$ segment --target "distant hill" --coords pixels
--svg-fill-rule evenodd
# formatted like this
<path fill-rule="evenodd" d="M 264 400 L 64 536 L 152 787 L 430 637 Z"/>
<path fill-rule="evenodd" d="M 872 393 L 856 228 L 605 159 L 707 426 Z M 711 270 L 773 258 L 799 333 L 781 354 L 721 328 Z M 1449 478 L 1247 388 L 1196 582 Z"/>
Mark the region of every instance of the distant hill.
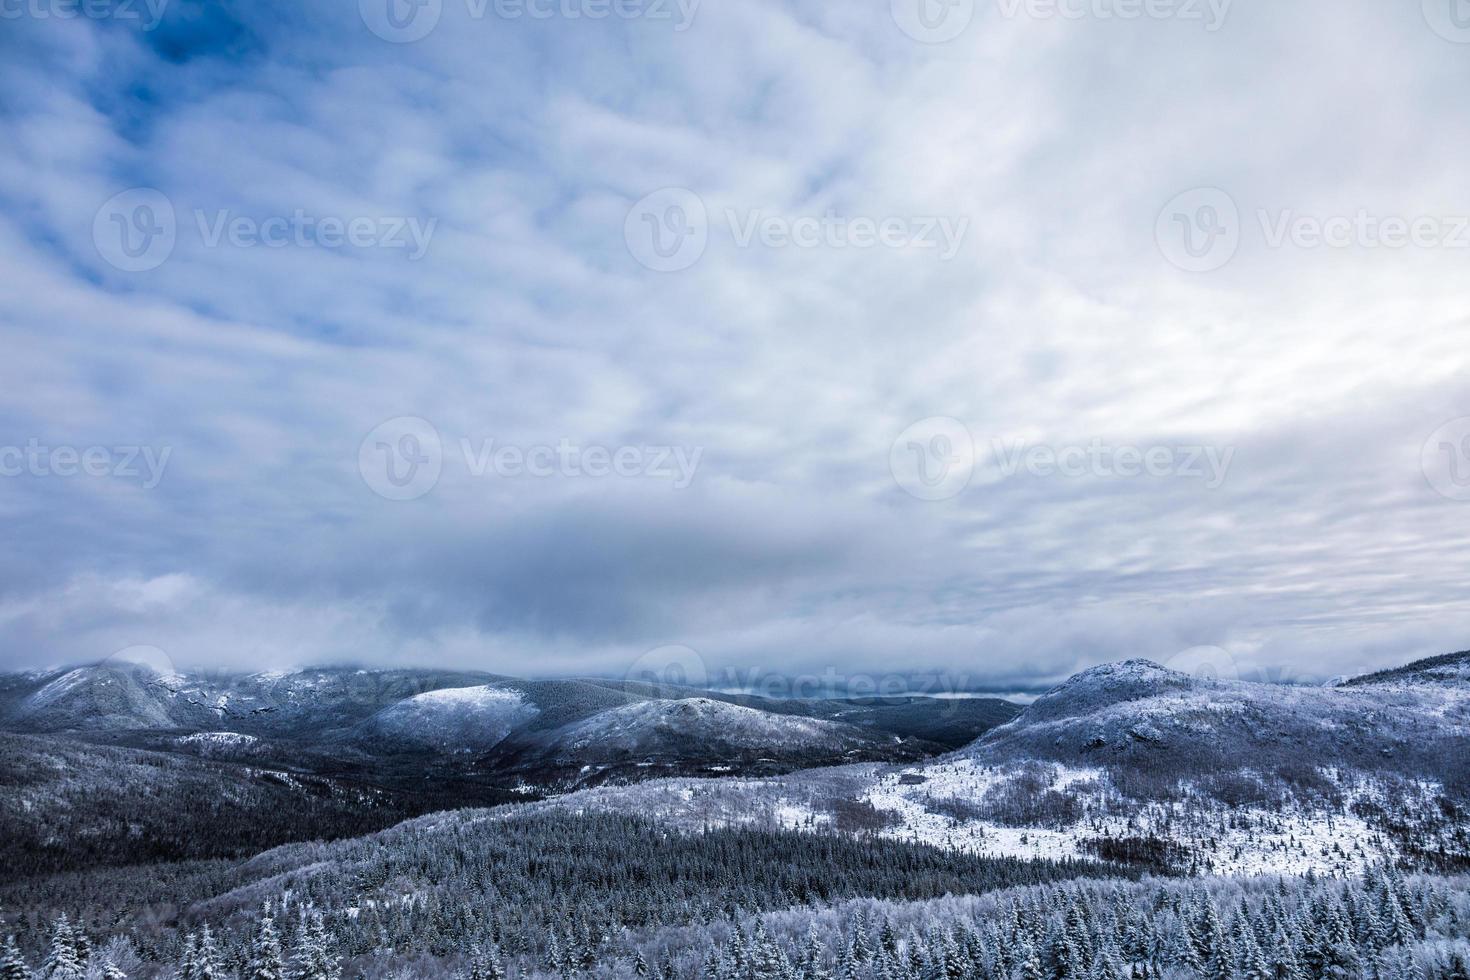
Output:
<path fill-rule="evenodd" d="M 0 730 L 263 764 L 276 764 L 315 774 L 374 780 L 388 787 L 416 788 L 426 779 L 461 780 L 492 787 L 564 789 L 586 784 L 694 773 L 768 773 L 848 761 L 910 761 L 958 747 L 1015 715 L 1018 707 L 996 699 L 953 700 L 913 697 L 865 700 L 779 700 L 677 687 L 600 679 L 526 680 L 479 672 L 334 668 L 248 674 L 162 671 L 141 663 L 113 661 L 61 670 L 0 675 Z"/>
<path fill-rule="evenodd" d="M 1470 684 L 1470 650 L 1422 659 L 1401 667 L 1360 676 L 1345 681 L 1342 686 L 1353 687 L 1401 683 L 1418 684 L 1423 683 Z"/>

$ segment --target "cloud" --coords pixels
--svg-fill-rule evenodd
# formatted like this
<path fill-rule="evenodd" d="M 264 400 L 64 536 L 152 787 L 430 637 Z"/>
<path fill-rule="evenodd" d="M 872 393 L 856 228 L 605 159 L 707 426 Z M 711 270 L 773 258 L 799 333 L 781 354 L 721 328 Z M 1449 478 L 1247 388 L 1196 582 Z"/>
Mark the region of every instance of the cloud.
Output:
<path fill-rule="evenodd" d="M 694 646 L 715 670 L 940 671 L 970 687 L 1036 687 L 1103 660 L 1223 645 L 1249 670 L 1327 677 L 1465 645 L 1467 613 L 1456 571 L 1465 503 L 1437 492 L 1423 470 L 1425 440 L 1469 409 L 1462 248 L 1272 247 L 1266 229 L 1281 218 L 1470 216 L 1463 101 L 1453 95 L 1464 52 L 1429 29 L 1417 11 L 1323 3 L 1232 10 L 1218 32 L 1188 21 L 1010 17 L 989 3 L 953 42 L 922 45 L 901 32 L 886 6 L 705 0 L 686 31 L 654 18 L 507 18 L 447 0 L 436 28 L 413 44 L 375 37 L 354 6 L 170 3 L 157 31 L 114 20 L 17 19 L 0 40 L 8 138 L 0 149 L 0 258 L 19 287 L 0 294 L 0 322 L 13 356 L 0 365 L 0 445 L 171 451 L 163 480 L 23 474 L 0 479 L 11 548 L 0 568 L 0 659 L 15 666 L 102 657 L 134 643 L 159 646 L 180 662 L 269 666 L 338 659 L 476 665 L 522 675 L 617 671 L 664 643 Z M 702 455 L 689 488 L 654 477 L 500 477 L 471 465 L 489 439 L 498 447 L 677 448 Z M 998 446 L 1230 452 L 1219 487 L 1188 477 L 1001 470 Z M 964 492 L 930 503 L 904 493 L 889 467 L 894 440 L 918 419 L 958 418 L 974 436 L 978 471 Z M 709 224 L 705 251 L 687 270 L 660 274 L 638 264 L 623 237 L 633 202 L 670 185 L 693 193 Z M 1221 188 L 1240 214 L 1234 259 L 1207 274 L 1181 271 L 1155 238 L 1165 204 L 1193 188 Z M 440 438 L 437 482 L 417 500 L 384 500 L 360 470 L 362 444 L 386 419 L 425 418 Z M 157 267 L 129 272 L 96 240 L 103 202 L 140 185 L 159 190 L 174 211 L 175 237 Z M 967 222 L 952 259 L 919 247 L 742 244 L 739 228 L 896 222 L 910 234 L 939 219 Z M 412 227 L 424 232 L 421 251 L 393 245 Z M 334 243 L 333 222 L 363 235 Z"/>

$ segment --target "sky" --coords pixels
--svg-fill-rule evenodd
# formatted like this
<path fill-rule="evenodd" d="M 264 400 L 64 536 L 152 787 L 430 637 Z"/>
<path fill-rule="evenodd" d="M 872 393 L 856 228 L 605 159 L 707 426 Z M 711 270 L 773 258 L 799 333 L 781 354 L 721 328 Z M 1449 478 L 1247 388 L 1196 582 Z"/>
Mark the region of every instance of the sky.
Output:
<path fill-rule="evenodd" d="M 471 667 L 524 676 L 611 675 L 672 662 L 714 678 L 927 676 L 943 690 L 1035 690 L 1090 665 L 1134 656 L 1302 683 L 1470 646 L 1470 309 L 1465 288 L 1470 251 L 1470 10 L 1462 0 L 868 0 L 838 3 L 773 0 L 2 0 L 0 11 L 0 474 L 0 668 L 34 668 L 152 646 L 180 664 L 252 670 L 331 662 Z"/>

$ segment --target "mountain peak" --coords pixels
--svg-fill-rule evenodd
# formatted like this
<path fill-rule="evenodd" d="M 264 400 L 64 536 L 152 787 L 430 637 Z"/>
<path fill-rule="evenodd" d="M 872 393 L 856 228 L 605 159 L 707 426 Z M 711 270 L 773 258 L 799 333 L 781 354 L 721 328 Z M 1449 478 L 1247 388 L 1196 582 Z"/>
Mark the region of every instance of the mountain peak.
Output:
<path fill-rule="evenodd" d="M 1188 690 L 1202 683 L 1191 676 L 1146 659 L 1131 659 L 1100 665 L 1078 673 L 1040 697 L 1020 717 L 1030 721 L 1045 720 L 1087 714 L 1109 705 L 1142 699 L 1177 690 Z"/>

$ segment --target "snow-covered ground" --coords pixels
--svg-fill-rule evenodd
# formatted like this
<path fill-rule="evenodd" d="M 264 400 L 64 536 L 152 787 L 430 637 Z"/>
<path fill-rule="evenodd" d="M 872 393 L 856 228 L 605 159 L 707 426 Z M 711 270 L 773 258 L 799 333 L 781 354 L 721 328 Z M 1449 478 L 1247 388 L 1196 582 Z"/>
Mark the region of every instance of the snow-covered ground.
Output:
<path fill-rule="evenodd" d="M 181 737 L 178 743 L 189 746 L 202 746 L 226 748 L 249 746 L 259 741 L 255 736 L 239 733 L 222 731 L 220 732 L 203 732 Z"/>
<path fill-rule="evenodd" d="M 603 787 L 533 804 L 578 812 L 604 810 L 639 815 L 694 832 L 704 827 L 740 827 L 811 832 L 853 829 L 838 816 L 843 806 L 871 807 L 876 818 L 855 831 L 989 856 L 1043 859 L 1098 859 L 1097 840 L 1150 840 L 1171 845 L 1170 860 L 1182 870 L 1241 876 L 1314 873 L 1347 876 L 1401 853 L 1395 841 L 1354 811 L 1356 803 L 1384 803 L 1383 789 L 1371 781 L 1330 770 L 1323 773 L 1340 791 L 1344 805 L 1332 808 L 1283 803 L 1279 810 L 1228 806 L 1203 796 L 1143 804 L 1119 797 L 1104 770 L 1032 763 L 1023 768 L 1035 791 L 1074 798 L 1070 818 L 1017 823 L 1016 818 L 998 819 L 1022 770 L 1014 765 L 990 766 L 968 758 L 950 757 L 930 764 L 905 768 L 864 765 L 807 771 L 768 779 L 666 779 L 630 786 Z M 1436 784 L 1395 789 L 1419 798 L 1395 800 L 1429 812 L 1435 807 Z"/>
<path fill-rule="evenodd" d="M 961 849 L 982 855 L 1056 859 L 1096 857 L 1084 842 L 1109 837 L 1116 839 L 1150 837 L 1178 845 L 1199 861 L 1202 869 L 1225 875 L 1295 874 L 1307 873 L 1353 874 L 1366 864 L 1399 854 L 1396 845 L 1351 811 L 1351 802 L 1377 793 L 1371 785 L 1345 783 L 1342 787 L 1349 801 L 1348 812 L 1334 813 L 1288 806 L 1279 811 L 1205 804 L 1198 800 L 1150 804 L 1138 813 L 1135 807 L 1122 807 L 1106 788 L 1109 782 L 1104 771 L 1045 766 L 1051 790 L 1076 794 L 1085 806 L 1086 816 L 1066 826 L 1008 826 L 991 819 L 958 817 L 945 812 L 942 802 L 955 799 L 974 805 L 985 802 L 1011 779 L 1016 772 L 962 759 L 883 774 L 863 798 L 877 809 L 897 817 L 897 823 L 880 831 L 884 836 Z"/>

